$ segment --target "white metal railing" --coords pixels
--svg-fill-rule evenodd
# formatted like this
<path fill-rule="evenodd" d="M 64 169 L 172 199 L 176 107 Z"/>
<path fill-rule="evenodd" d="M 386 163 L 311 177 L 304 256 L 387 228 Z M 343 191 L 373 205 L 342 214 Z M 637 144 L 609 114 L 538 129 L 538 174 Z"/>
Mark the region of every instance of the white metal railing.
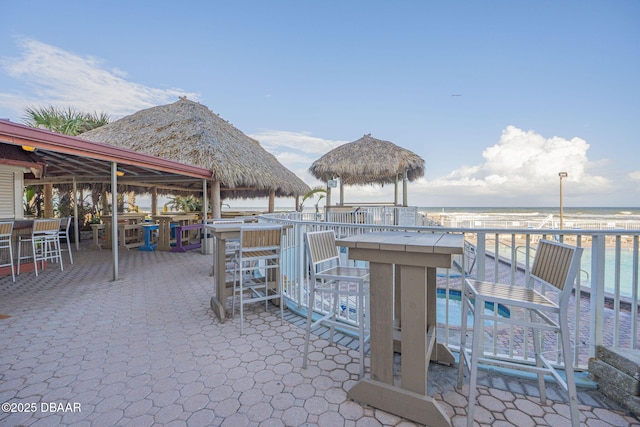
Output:
<path fill-rule="evenodd" d="M 445 227 L 464 228 L 521 229 L 525 228 L 540 229 L 556 229 L 560 227 L 560 217 L 552 214 L 545 215 L 537 214 L 504 214 L 453 213 L 431 214 L 427 215 L 421 212 L 429 220 Z M 602 217 L 588 216 L 564 215 L 563 229 L 588 230 L 640 230 L 640 217 L 636 215 L 629 216 L 611 215 Z"/>
<path fill-rule="evenodd" d="M 276 222 L 288 225 L 283 254 L 283 270 L 285 278 L 285 291 L 292 304 L 304 309 L 308 306 L 306 284 L 308 279 L 307 262 L 303 241 L 304 233 L 311 230 L 334 229 L 339 237 L 380 230 L 407 230 L 421 232 L 435 232 L 462 233 L 465 237 L 465 254 L 454 260 L 452 269 L 438 271 L 438 285 L 442 299 L 443 320 L 439 318 L 439 339 L 455 350 L 459 345 L 460 306 L 458 302 L 464 270 L 466 275 L 482 280 L 499 280 L 503 282 L 522 285 L 535 252 L 537 242 L 542 238 L 561 241 L 586 248 L 581 263 L 581 273 L 576 282 L 576 292 L 570 307 L 570 322 L 575 332 L 573 338 L 575 367 L 585 369 L 589 358 L 594 356 L 596 345 L 616 346 L 635 349 L 640 348 L 640 332 L 638 327 L 640 230 L 576 230 L 501 228 L 496 229 L 422 226 L 396 226 L 392 225 L 332 222 L 323 222 L 318 214 L 292 212 L 263 215 L 259 216 L 259 221 Z M 513 352 L 523 345 L 522 331 L 504 331 L 498 327 L 487 330 L 495 345 L 505 346 L 506 352 Z M 557 342 L 550 345 L 560 363 Z"/>

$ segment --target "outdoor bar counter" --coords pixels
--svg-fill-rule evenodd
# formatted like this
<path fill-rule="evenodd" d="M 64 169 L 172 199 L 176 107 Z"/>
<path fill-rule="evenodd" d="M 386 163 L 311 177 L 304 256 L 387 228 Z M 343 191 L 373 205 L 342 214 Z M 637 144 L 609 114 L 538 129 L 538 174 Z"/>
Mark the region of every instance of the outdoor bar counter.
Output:
<path fill-rule="evenodd" d="M 454 255 L 463 253 L 463 234 L 404 232 L 393 231 L 367 233 L 337 240 L 337 245 L 349 248 L 349 259 L 370 261 L 370 344 L 371 378 L 362 379 L 348 391 L 349 398 L 426 425 L 435 426 L 451 426 L 451 421 L 445 412 L 433 398 L 427 395 L 427 374 L 430 360 L 450 364 L 454 362 L 453 356 L 446 346 L 437 343 L 436 296 L 436 268 L 451 268 Z M 401 377 L 400 386 L 394 385 L 394 342 L 400 339 L 401 363 Z M 394 319 L 394 291 L 396 302 L 395 313 L 398 319 Z M 401 330 L 398 336 L 397 326 Z M 394 285 L 394 269 L 396 281 Z"/>

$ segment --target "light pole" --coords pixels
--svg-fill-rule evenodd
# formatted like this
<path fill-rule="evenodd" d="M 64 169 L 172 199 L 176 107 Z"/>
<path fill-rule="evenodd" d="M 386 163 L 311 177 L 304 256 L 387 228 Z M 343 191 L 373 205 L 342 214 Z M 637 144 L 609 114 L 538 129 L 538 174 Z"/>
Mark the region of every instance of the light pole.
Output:
<path fill-rule="evenodd" d="M 560 229 L 564 228 L 563 227 L 563 193 L 562 182 L 563 178 L 569 177 L 567 172 L 559 172 L 560 188 L 560 195 L 559 193 L 560 199 Z"/>

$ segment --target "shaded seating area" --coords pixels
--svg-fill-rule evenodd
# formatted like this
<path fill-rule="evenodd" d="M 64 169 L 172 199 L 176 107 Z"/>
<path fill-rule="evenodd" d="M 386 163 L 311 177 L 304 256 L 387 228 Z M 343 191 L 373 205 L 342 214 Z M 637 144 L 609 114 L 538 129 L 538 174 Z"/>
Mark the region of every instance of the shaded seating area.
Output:
<path fill-rule="evenodd" d="M 318 179 L 326 183 L 327 187 L 327 199 L 326 206 L 332 206 L 331 197 L 333 188 L 339 185 L 339 206 L 344 206 L 344 185 L 394 184 L 395 188 L 393 205 L 400 205 L 398 184 L 402 181 L 402 206 L 408 206 L 407 181 L 413 181 L 424 175 L 424 161 L 420 156 L 389 141 L 381 140 L 366 134 L 358 140 L 341 145 L 325 154 L 314 162 L 309 168 L 309 172 Z"/>

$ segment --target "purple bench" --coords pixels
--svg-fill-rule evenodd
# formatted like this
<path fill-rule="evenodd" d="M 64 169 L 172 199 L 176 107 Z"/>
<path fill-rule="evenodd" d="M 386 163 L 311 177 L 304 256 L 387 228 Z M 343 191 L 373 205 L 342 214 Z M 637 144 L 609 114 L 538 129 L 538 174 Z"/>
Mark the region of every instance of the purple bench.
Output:
<path fill-rule="evenodd" d="M 185 252 L 190 249 L 201 248 L 200 233 L 198 233 L 197 242 L 192 243 L 188 236 L 185 242 L 183 242 L 183 231 L 189 232 L 190 230 L 194 230 L 196 229 L 201 230 L 204 224 L 200 223 L 199 224 L 195 224 L 180 226 L 175 226 L 176 240 L 176 245 L 169 250 L 172 252 Z"/>

